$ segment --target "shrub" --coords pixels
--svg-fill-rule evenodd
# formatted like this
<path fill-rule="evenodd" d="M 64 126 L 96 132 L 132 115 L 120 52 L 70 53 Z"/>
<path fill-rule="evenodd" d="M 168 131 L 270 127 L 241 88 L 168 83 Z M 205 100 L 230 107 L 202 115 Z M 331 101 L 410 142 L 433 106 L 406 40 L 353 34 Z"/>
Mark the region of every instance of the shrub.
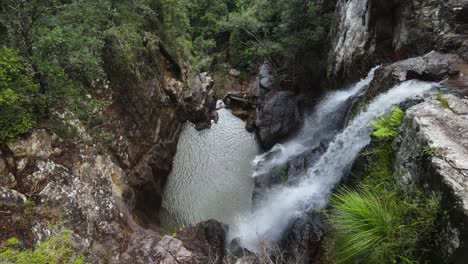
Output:
<path fill-rule="evenodd" d="M 440 92 L 439 92 L 436 97 L 436 101 L 437 99 L 440 103 L 442 108 L 451 110 L 454 111 L 451 108 L 447 97 L 445 96 Z"/>
<path fill-rule="evenodd" d="M 32 75 L 27 73 L 24 65 L 14 49 L 4 47 L 0 47 L 0 143 L 4 143 L 18 136 L 27 132 L 33 128 L 37 121 L 38 117 L 38 113 L 42 101 L 39 92 L 39 87 Z"/>
<path fill-rule="evenodd" d="M 372 135 L 378 138 L 379 139 L 390 139 L 396 136 L 399 128 L 403 120 L 404 114 L 402 110 L 397 107 L 396 107 L 391 114 L 383 117 L 379 119 L 373 123 L 375 129 Z"/>
<path fill-rule="evenodd" d="M 439 211 L 439 196 L 435 194 L 427 195 L 417 190 L 408 191 L 399 187 L 393 177 L 393 169 L 395 162 L 395 153 L 393 149 L 393 143 L 404 116 L 403 112 L 396 107 L 391 114 L 383 117 L 374 122 L 374 146 L 363 154 L 369 158 L 366 170 L 366 178 L 355 188 L 343 188 L 331 197 L 331 209 L 329 213 L 329 219 L 332 232 L 326 243 L 327 256 L 331 263 L 416 263 L 416 260 L 424 255 L 424 242 L 432 237 L 435 227 L 436 217 Z"/>
<path fill-rule="evenodd" d="M 343 189 L 332 197 L 331 204 L 333 208 L 331 220 L 334 230 L 333 263 L 350 263 L 361 260 L 367 263 L 414 263 L 416 247 L 422 236 L 431 233 L 435 223 L 435 219 L 439 205 L 437 196 L 425 198 L 422 194 L 417 194 L 418 199 L 400 193 L 397 189 L 379 188 L 372 185 L 366 185 L 357 190 Z"/>
<path fill-rule="evenodd" d="M 4 244 L 0 246 L 0 262 L 3 263 L 32 264 L 63 264 L 67 263 L 78 264 L 83 264 L 87 263 L 84 256 L 77 254 L 73 246 L 72 238 L 73 232 L 69 230 L 64 230 L 60 235 L 52 237 L 48 240 L 39 244 L 34 250 L 27 249 L 25 250 L 19 250 L 21 242 L 16 238 L 9 238 Z"/>

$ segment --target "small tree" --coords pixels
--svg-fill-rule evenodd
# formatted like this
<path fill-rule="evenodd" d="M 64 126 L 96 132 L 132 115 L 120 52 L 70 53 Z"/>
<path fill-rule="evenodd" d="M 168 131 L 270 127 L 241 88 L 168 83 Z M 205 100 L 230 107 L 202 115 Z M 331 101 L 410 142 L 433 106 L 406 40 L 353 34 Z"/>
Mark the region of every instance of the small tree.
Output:
<path fill-rule="evenodd" d="M 0 144 L 4 145 L 8 141 L 15 138 L 19 135 L 28 132 L 36 124 L 41 101 L 41 97 L 38 89 L 38 85 L 34 80 L 32 75 L 25 70 L 25 66 L 21 61 L 16 51 L 10 48 L 2 47 L 0 50 Z"/>

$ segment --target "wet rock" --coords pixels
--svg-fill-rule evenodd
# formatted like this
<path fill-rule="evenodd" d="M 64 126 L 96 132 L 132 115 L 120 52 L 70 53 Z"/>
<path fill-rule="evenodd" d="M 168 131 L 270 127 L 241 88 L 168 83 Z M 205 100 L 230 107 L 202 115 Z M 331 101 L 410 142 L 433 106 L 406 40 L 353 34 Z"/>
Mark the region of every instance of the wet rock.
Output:
<path fill-rule="evenodd" d="M 295 131 L 300 128 L 302 120 L 302 114 L 299 107 L 300 99 L 297 95 L 289 91 L 270 91 L 265 97 L 257 109 L 257 114 L 256 125 L 260 143 L 264 149 L 270 149 L 276 143 L 280 141 Z"/>
<path fill-rule="evenodd" d="M 185 228 L 177 237 L 183 241 L 184 241 L 184 246 L 193 253 L 197 263 L 206 263 L 221 264 L 223 260 L 224 256 L 226 234 L 225 233 L 225 227 L 220 223 L 215 220 L 209 220 L 204 222 L 200 223 L 193 227 Z"/>
<path fill-rule="evenodd" d="M 417 185 L 427 190 L 440 192 L 442 199 L 441 204 L 443 212 L 439 220 L 438 239 L 434 241 L 435 245 L 432 256 L 434 263 L 464 263 L 467 257 L 468 247 L 468 186 L 468 101 L 452 95 L 446 95 L 450 107 L 445 109 L 439 100 L 431 99 L 410 108 L 407 112 L 396 145 L 397 155 L 396 168 L 401 184 L 412 186 Z"/>
<path fill-rule="evenodd" d="M 281 248 L 284 249 L 286 255 L 287 263 L 318 263 L 322 252 L 322 242 L 325 231 L 325 228 L 322 222 L 320 213 L 312 213 L 293 220 L 286 232 L 281 243 Z"/>
<path fill-rule="evenodd" d="M 376 70 L 374 78 L 357 104 L 354 104 L 350 112 L 351 117 L 356 115 L 359 111 L 358 106 L 369 102 L 379 95 L 386 92 L 399 83 L 407 80 L 416 79 L 435 82 L 445 80 L 454 71 L 459 64 L 464 62 L 457 55 L 451 54 L 446 54 L 435 51 L 432 51 L 424 56 L 412 58 L 394 63 L 380 68 Z"/>
<path fill-rule="evenodd" d="M 256 255 L 247 249 L 243 248 L 240 243 L 240 239 L 236 238 L 231 241 L 228 251 L 223 260 L 223 264 L 259 264 L 261 263 L 257 255 Z"/>
<path fill-rule="evenodd" d="M 255 122 L 252 120 L 248 120 L 246 123 L 246 128 L 245 126 L 246 131 L 250 132 L 251 133 L 255 132 L 256 128 L 255 126 Z"/>
<path fill-rule="evenodd" d="M 301 177 L 306 173 L 307 169 L 312 167 L 320 158 L 325 151 L 327 146 L 320 146 L 311 149 L 305 152 L 294 158 L 288 162 L 288 181 L 292 181 L 296 180 Z"/>

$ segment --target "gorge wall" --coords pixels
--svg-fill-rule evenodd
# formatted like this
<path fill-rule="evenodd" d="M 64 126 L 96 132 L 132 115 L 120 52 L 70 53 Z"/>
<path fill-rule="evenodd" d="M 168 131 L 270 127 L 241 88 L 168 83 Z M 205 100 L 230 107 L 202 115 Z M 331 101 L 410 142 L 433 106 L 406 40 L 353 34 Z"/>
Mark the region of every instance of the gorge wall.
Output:
<path fill-rule="evenodd" d="M 95 147 L 66 141 L 43 129 L 38 129 L 1 149 L 0 170 L 0 241 L 14 236 L 30 243 L 21 246 L 29 247 L 60 231 L 63 226 L 74 231 L 74 239 L 82 252 L 95 263 L 222 263 L 225 252 L 225 228 L 217 221 L 208 221 L 181 231 L 175 239 L 159 227 L 158 213 L 161 203 L 161 193 L 172 166 L 182 125 L 186 121 L 192 122 L 200 129 L 209 128 L 212 120 L 216 120 L 216 99 L 213 95 L 213 82 L 207 74 L 194 74 L 172 56 L 163 45 L 148 35 L 141 35 L 141 49 L 131 51 L 136 63 L 120 64 L 127 51 L 123 49 L 121 40 L 108 36 L 105 40 L 103 62 L 108 79 L 95 81 L 96 96 L 104 98 L 110 102 L 102 114 L 105 119 L 102 129 L 113 135 L 109 153 L 103 153 Z M 327 66 L 330 88 L 355 81 L 377 64 L 389 64 L 375 71 L 375 77 L 359 100 L 346 100 L 346 104 L 354 104 L 349 118 L 359 112 L 359 102 L 368 102 L 402 81 L 416 79 L 438 82 L 448 78 L 447 85 L 453 83 L 465 89 L 468 54 L 468 4 L 466 0 L 437 1 L 433 0 L 338 0 L 336 6 L 336 22 L 330 34 L 330 49 Z M 448 235 L 447 239 L 458 241 L 466 240 L 466 187 L 461 179 L 466 176 L 466 161 L 455 157 L 466 155 L 466 100 L 450 98 L 449 103 L 452 110 L 437 110 L 435 127 L 451 137 L 442 145 L 437 145 L 437 139 L 428 137 L 422 132 L 432 130 L 418 115 L 426 114 L 437 102 L 432 100 L 410 109 L 401 132 L 398 159 L 402 162 L 398 170 L 407 172 L 404 179 L 424 186 L 428 184 L 446 193 L 444 202 L 447 209 Z M 286 140 L 300 129 L 304 122 L 304 102 L 316 102 L 318 98 L 308 100 L 288 87 L 276 87 L 267 62 L 259 68 L 258 77 L 251 88 L 254 105 L 248 103 L 247 110 L 256 112 L 256 119 L 248 113 L 249 125 L 255 128 L 264 148 L 269 149 L 279 142 Z M 282 241 L 283 248 L 297 251 L 301 258 L 314 263 L 320 259 L 320 244 L 325 232 L 319 217 L 315 215 L 294 221 Z M 315 162 L 328 146 L 329 138 L 325 137 L 318 146 L 288 162 L 293 169 L 285 176 L 294 180 L 295 171 L 304 171 L 307 165 Z M 444 148 L 454 142 L 454 148 L 465 148 L 451 156 L 450 149 L 439 152 L 423 162 L 413 158 L 428 148 Z M 463 259 L 466 245 L 461 242 L 444 251 L 451 254 L 446 258 Z M 462 121 L 449 131 L 442 129 L 442 119 Z M 282 183 L 279 170 L 266 185 L 265 189 Z M 425 166 L 439 166 L 436 170 L 424 171 Z M 254 263 L 259 259 L 242 251 Z M 252 98 L 242 95 L 238 101 L 245 102 Z M 234 260 L 224 259 L 229 263 L 236 263 L 237 259 L 232 256 Z M 339 122 L 345 120 L 339 112 Z"/>
<path fill-rule="evenodd" d="M 213 95 L 211 78 L 206 74 L 192 75 L 166 51 L 161 43 L 151 42 L 143 35 L 141 50 L 133 51 L 137 64 L 121 65 L 123 53 L 121 40 L 110 37 L 105 40 L 104 64 L 108 80 L 98 80 L 93 84 L 98 97 L 105 98 L 109 103 L 102 115 L 105 121 L 102 128 L 112 135 L 110 152 L 98 151 L 97 147 L 85 145 L 64 140 L 42 129 L 34 131 L 2 149 L 0 163 L 0 232 L 2 240 L 15 236 L 28 243 L 22 247 L 30 247 L 65 228 L 72 230 L 79 251 L 87 255 L 92 263 L 127 263 L 135 261 L 140 263 L 177 261 L 169 252 L 176 251 L 176 257 L 192 263 L 196 260 L 203 263 L 208 256 L 206 252 L 214 249 L 210 245 L 218 245 L 216 254 L 223 250 L 222 226 L 216 222 L 209 222 L 202 226 L 186 230 L 191 246 L 181 247 L 180 241 L 170 237 L 163 237 L 166 232 L 159 227 L 158 211 L 161 205 L 162 188 L 172 168 L 172 162 L 183 123 L 190 120 L 199 129 L 211 127 L 211 119 L 216 119 L 216 100 Z M 205 229 L 221 229 L 212 234 Z"/>
<path fill-rule="evenodd" d="M 328 72 L 329 76 L 333 78 L 336 84 L 341 84 L 346 81 L 355 80 L 357 76 L 361 76 L 376 64 L 400 60 L 425 54 L 435 49 L 447 53 L 457 53 L 466 60 L 466 33 L 468 21 L 467 14 L 468 3 L 464 0 L 440 1 L 427 0 L 421 1 L 402 1 L 398 0 L 392 1 L 368 0 L 364 1 L 354 0 L 349 1 L 341 0 L 337 2 L 337 21 L 331 35 L 332 47 L 329 55 Z"/>

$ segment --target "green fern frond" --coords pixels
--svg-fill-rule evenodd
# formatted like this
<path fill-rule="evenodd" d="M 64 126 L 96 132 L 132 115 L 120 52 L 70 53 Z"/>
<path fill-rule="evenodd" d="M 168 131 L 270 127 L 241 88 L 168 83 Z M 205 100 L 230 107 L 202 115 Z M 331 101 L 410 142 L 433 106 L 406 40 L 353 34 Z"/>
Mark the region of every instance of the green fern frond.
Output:
<path fill-rule="evenodd" d="M 380 118 L 373 122 L 374 131 L 372 135 L 379 139 L 390 139 L 396 137 L 399 128 L 403 120 L 404 116 L 404 112 L 399 108 L 395 107 L 391 114 Z"/>

